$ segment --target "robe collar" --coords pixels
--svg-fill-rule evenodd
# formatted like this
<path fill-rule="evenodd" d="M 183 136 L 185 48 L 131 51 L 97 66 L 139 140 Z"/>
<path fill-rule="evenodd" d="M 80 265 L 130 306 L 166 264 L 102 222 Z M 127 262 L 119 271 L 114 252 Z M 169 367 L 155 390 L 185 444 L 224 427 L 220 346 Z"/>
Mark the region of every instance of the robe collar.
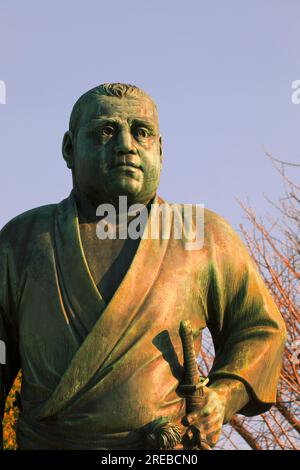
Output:
<path fill-rule="evenodd" d="M 170 230 L 167 237 L 162 235 L 161 226 L 158 239 L 142 238 L 128 270 L 109 303 L 105 303 L 90 272 L 81 241 L 76 203 L 72 191 L 69 197 L 57 205 L 54 223 L 54 232 L 56 264 L 59 278 L 63 308 L 71 310 L 74 315 L 82 315 L 82 321 L 88 333 L 70 363 L 53 393 L 38 412 L 38 419 L 44 419 L 57 413 L 66 407 L 89 382 L 94 375 L 107 368 L 114 358 L 114 351 L 119 341 L 137 315 L 142 315 L 140 308 L 145 300 L 158 274 L 166 252 L 170 236 Z M 156 196 L 150 211 L 157 210 L 158 204 L 168 204 L 163 200 Z M 143 233 L 148 233 L 150 222 L 149 216 Z M 96 311 L 98 319 L 94 325 L 89 319 L 94 319 Z"/>

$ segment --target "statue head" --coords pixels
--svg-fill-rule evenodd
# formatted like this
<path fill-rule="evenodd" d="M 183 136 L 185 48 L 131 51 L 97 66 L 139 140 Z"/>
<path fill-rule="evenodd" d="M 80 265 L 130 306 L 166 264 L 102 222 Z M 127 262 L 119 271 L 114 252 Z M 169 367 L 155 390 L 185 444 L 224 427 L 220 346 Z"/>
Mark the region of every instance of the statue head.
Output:
<path fill-rule="evenodd" d="M 105 202 L 116 203 L 120 195 L 127 195 L 129 203 L 147 203 L 155 196 L 159 182 L 162 162 L 162 146 L 159 128 L 157 108 L 150 96 L 140 89 L 134 86 L 120 83 L 107 83 L 94 88 L 82 95 L 74 105 L 70 119 L 69 129 L 64 136 L 62 149 L 64 158 L 68 166 L 72 171 L 74 192 L 88 199 L 95 205 Z"/>

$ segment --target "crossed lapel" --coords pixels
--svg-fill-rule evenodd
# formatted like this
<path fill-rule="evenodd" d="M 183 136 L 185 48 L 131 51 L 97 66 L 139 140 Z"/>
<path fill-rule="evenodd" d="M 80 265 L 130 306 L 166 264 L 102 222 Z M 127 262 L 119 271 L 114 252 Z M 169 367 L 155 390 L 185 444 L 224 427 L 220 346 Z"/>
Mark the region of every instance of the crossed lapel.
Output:
<path fill-rule="evenodd" d="M 106 305 L 90 273 L 81 242 L 76 205 L 72 192 L 70 197 L 58 205 L 55 220 L 55 246 L 58 268 L 61 275 L 61 281 L 64 285 L 62 291 L 75 312 L 85 312 L 84 322 L 89 332 L 74 356 L 57 386 L 50 397 L 44 404 L 38 413 L 38 419 L 43 419 L 58 413 L 86 387 L 95 374 L 108 365 L 113 359 L 114 349 L 130 324 L 136 316 L 142 314 L 139 310 L 154 282 L 158 274 L 168 246 L 169 237 L 162 237 L 160 232 L 159 239 L 153 240 L 149 237 L 141 239 L 136 253 L 128 270 L 110 302 Z M 89 319 L 94 318 L 94 312 L 98 312 L 99 317 L 94 325 Z M 150 223 L 149 218 L 143 233 L 148 233 Z M 154 203 L 166 203 L 161 199 L 156 198 Z"/>

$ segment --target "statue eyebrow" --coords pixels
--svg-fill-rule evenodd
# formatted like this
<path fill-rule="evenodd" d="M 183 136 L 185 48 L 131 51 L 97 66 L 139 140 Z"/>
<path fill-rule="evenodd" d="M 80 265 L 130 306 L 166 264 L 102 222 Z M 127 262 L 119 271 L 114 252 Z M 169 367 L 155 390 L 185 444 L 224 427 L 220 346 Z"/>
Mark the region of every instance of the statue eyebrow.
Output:
<path fill-rule="evenodd" d="M 133 119 L 131 126 L 134 125 L 140 125 L 145 126 L 154 131 L 156 130 L 156 126 L 152 123 L 146 120 L 140 119 Z"/>
<path fill-rule="evenodd" d="M 116 124 L 120 125 L 122 122 L 120 119 L 116 118 L 107 117 L 103 116 L 99 116 L 92 119 L 87 125 L 87 127 L 90 127 L 96 124 L 99 125 L 109 123 Z"/>
<path fill-rule="evenodd" d="M 119 126 L 122 124 L 122 120 L 116 117 L 115 118 L 102 116 L 95 116 L 86 126 L 87 128 L 91 128 L 96 126 L 97 125 L 102 125 L 111 123 Z M 140 125 L 149 128 L 152 132 L 156 132 L 157 128 L 154 124 L 146 120 L 135 118 L 134 118 L 130 124 L 131 127 L 134 126 Z"/>

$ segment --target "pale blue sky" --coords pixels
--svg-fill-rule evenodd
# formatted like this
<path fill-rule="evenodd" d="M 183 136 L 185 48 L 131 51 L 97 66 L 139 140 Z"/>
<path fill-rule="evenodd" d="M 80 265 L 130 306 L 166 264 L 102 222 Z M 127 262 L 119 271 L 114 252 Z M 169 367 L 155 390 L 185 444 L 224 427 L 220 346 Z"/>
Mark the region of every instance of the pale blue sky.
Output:
<path fill-rule="evenodd" d="M 236 229 L 244 214 L 235 199 L 248 197 L 262 216 L 271 209 L 262 194 L 275 198 L 280 196 L 282 189 L 281 182 L 264 154 L 265 149 L 278 158 L 296 162 L 300 162 L 300 106 L 291 103 L 291 82 L 300 78 L 300 2 L 296 0 L 229 0 L 217 1 L 187 0 L 115 1 L 92 0 L 10 1 L 0 0 L 0 79 L 5 81 L 7 88 L 7 104 L 0 106 L 0 195 L 1 201 L 0 226 L 16 215 L 33 207 L 61 200 L 70 193 L 71 176 L 61 157 L 61 141 L 73 103 L 84 91 L 103 82 L 116 81 L 133 83 L 145 89 L 158 103 L 165 158 L 159 194 L 171 202 L 200 203 L 224 216 Z"/>

